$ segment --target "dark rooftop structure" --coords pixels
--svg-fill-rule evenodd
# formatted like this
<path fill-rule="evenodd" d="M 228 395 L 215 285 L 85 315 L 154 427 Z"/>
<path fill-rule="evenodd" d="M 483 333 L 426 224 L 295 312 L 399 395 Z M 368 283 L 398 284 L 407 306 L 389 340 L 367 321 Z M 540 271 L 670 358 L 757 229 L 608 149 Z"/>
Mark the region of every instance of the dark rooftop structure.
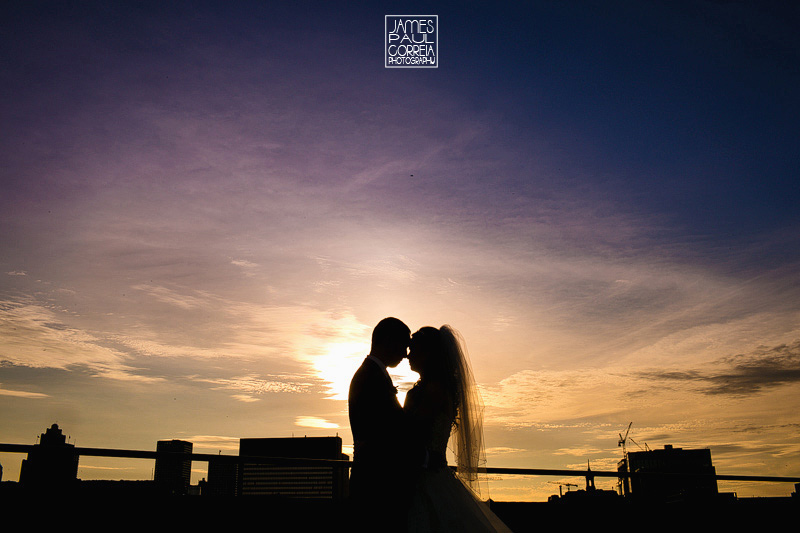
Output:
<path fill-rule="evenodd" d="M 76 483 L 79 457 L 76 453 L 74 445 L 66 442 L 66 437 L 55 422 L 40 436 L 39 443 L 30 450 L 26 459 L 22 460 L 20 475 L 20 484 L 25 487 L 39 489 L 58 489 L 66 487 Z"/>
<path fill-rule="evenodd" d="M 183 495 L 187 494 L 191 476 L 191 455 L 193 448 L 193 443 L 186 441 L 173 439 L 157 441 L 157 452 L 165 452 L 156 459 L 154 476 L 155 484 L 162 493 L 170 494 Z"/>
<path fill-rule="evenodd" d="M 663 449 L 632 452 L 628 452 L 625 458 L 618 463 L 618 471 L 622 473 L 664 474 L 656 475 L 634 476 L 630 478 L 620 478 L 619 482 L 624 496 L 645 501 L 690 501 L 718 496 L 718 491 L 715 468 L 712 463 L 710 449 L 687 450 L 666 445 Z"/>
<path fill-rule="evenodd" d="M 313 459 L 332 460 L 347 460 L 348 456 L 342 453 L 342 441 L 340 437 L 330 437 L 276 438 L 240 438 L 239 456 L 297 459 L 311 459 L 311 462 L 304 464 L 289 464 L 278 462 L 247 461 L 242 463 L 238 483 L 238 494 L 245 496 L 254 495 L 288 498 L 301 498 L 343 500 L 348 494 L 348 465 L 314 464 Z"/>

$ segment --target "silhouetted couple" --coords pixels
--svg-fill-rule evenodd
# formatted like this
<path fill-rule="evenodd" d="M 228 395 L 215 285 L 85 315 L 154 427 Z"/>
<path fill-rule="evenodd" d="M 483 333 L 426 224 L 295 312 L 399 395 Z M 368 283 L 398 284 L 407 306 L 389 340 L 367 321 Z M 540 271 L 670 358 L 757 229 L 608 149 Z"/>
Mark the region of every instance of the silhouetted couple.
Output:
<path fill-rule="evenodd" d="M 370 353 L 352 378 L 349 394 L 349 413 L 354 442 L 354 455 L 350 478 L 350 489 L 354 526 L 358 531 L 509 531 L 470 488 L 477 486 L 477 467 L 482 455 L 482 406 L 463 345 L 456 331 L 448 326 L 422 328 L 411 336 L 409 327 L 396 318 L 385 318 L 373 329 Z M 420 379 L 408 393 L 403 407 L 398 402 L 396 389 L 387 370 L 398 365 L 406 356 L 412 369 L 420 375 Z M 450 435 L 458 469 L 457 475 L 446 464 L 446 450 Z"/>

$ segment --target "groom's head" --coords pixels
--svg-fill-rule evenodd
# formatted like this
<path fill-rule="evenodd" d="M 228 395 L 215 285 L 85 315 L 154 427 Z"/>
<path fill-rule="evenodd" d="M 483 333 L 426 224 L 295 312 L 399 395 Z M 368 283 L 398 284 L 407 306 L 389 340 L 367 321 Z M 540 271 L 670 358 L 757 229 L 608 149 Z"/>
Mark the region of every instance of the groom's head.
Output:
<path fill-rule="evenodd" d="M 372 334 L 372 344 L 370 354 L 378 358 L 382 361 L 389 367 L 394 367 L 398 365 L 407 354 L 407 350 L 410 340 L 410 329 L 403 322 L 396 318 L 391 317 L 381 320 L 375 327 Z"/>

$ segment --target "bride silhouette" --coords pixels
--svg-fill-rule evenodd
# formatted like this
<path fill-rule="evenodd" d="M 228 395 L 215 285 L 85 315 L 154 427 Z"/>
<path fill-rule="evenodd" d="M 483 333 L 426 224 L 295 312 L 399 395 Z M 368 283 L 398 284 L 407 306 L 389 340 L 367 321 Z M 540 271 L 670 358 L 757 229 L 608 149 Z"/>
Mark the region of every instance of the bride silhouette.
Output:
<path fill-rule="evenodd" d="M 408 516 L 409 530 L 417 532 L 450 531 L 467 532 L 510 531 L 478 496 L 478 465 L 484 461 L 482 435 L 483 409 L 461 336 L 450 326 L 445 325 L 440 328 L 424 327 L 412 335 L 408 358 L 411 369 L 421 377 L 407 395 L 403 408 L 414 444 L 427 450 L 427 465 L 420 473 L 412 490 L 412 501 Z M 446 451 L 450 438 L 457 465 L 456 474 L 447 466 Z"/>

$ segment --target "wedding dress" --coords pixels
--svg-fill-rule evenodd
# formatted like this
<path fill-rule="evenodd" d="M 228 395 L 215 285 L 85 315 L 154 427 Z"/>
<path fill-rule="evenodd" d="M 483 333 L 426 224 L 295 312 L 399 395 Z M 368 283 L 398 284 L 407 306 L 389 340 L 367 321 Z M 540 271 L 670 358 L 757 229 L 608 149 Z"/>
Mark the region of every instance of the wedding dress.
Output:
<path fill-rule="evenodd" d="M 456 332 L 445 325 L 440 330 L 445 336 L 448 365 L 453 366 L 459 382 L 454 394 L 436 382 L 425 381 L 424 377 L 408 392 L 404 407 L 417 442 L 425 446 L 429 453 L 429 466 L 420 473 L 413 490 L 413 498 L 408 521 L 410 532 L 506 532 L 510 531 L 477 495 L 478 463 L 483 459 L 482 432 L 482 408 L 466 357 Z M 458 468 L 456 472 L 446 464 L 446 452 L 450 434 Z"/>

